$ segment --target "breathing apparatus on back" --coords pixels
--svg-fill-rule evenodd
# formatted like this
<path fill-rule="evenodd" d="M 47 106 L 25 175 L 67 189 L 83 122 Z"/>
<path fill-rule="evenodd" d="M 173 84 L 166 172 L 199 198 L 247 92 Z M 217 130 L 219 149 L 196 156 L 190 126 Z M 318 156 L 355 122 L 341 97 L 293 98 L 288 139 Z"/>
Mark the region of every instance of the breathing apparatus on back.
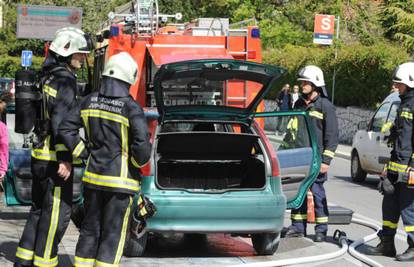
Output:
<path fill-rule="evenodd" d="M 33 131 L 37 137 L 38 141 L 42 141 L 50 132 L 50 122 L 47 115 L 45 90 L 44 86 L 51 78 L 56 71 L 69 70 L 71 65 L 72 55 L 76 53 L 83 53 L 87 54 L 93 48 L 93 44 L 89 36 L 79 29 L 71 27 L 66 27 L 57 31 L 53 40 L 49 48 L 49 52 L 42 67 L 41 71 L 37 72 L 33 70 L 18 70 L 15 75 L 16 85 L 16 105 L 15 128 L 15 133 L 28 134 Z"/>

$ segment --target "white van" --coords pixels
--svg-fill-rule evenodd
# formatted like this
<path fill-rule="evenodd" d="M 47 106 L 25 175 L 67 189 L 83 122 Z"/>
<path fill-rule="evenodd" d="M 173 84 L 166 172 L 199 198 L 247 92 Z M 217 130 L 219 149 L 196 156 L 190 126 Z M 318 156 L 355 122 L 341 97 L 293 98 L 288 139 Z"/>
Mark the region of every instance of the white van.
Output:
<path fill-rule="evenodd" d="M 389 161 L 391 149 L 387 145 L 387 140 L 384 140 L 384 134 L 381 130 L 385 123 L 394 122 L 400 102 L 399 93 L 391 93 L 381 104 L 376 111 L 374 115 L 368 123 L 365 121 L 358 122 L 358 130 L 354 136 L 352 144 L 351 161 L 351 177 L 354 182 L 363 182 L 366 178 L 367 174 L 381 174 L 385 164 Z"/>

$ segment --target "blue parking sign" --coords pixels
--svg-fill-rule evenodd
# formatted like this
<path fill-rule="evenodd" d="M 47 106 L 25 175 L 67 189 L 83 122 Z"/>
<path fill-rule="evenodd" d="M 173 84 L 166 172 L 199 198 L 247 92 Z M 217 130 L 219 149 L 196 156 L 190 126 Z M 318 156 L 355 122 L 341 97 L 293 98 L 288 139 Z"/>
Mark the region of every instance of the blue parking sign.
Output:
<path fill-rule="evenodd" d="M 33 52 L 30 50 L 24 50 L 22 51 L 21 62 L 21 66 L 24 67 L 30 67 L 32 64 L 32 60 Z"/>

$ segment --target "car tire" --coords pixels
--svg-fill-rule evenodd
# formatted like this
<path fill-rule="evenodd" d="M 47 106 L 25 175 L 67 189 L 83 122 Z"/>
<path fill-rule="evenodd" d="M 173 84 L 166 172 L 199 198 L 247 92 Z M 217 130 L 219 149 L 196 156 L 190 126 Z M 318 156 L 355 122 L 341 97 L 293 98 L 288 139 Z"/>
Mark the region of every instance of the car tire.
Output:
<path fill-rule="evenodd" d="M 128 232 L 124 248 L 124 256 L 129 257 L 139 257 L 143 256 L 144 253 L 146 248 L 148 237 L 148 233 L 144 233 L 140 238 L 137 238 L 134 234 L 130 233 L 128 228 Z"/>
<path fill-rule="evenodd" d="M 262 233 L 260 234 L 252 234 L 252 240 L 253 246 L 258 255 L 272 255 L 277 251 L 280 241 L 280 233 Z"/>
<path fill-rule="evenodd" d="M 363 182 L 365 181 L 367 176 L 367 172 L 366 172 L 362 169 L 359 157 L 358 152 L 354 151 L 352 154 L 351 159 L 351 175 L 352 181 L 357 182 Z"/>

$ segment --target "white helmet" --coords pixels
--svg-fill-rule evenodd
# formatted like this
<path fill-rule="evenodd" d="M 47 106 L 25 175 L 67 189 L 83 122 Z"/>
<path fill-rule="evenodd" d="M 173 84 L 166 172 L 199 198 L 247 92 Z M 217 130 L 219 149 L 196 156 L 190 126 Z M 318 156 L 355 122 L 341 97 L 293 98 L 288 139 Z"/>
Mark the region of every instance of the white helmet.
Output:
<path fill-rule="evenodd" d="M 308 81 L 312 83 L 317 87 L 324 87 L 325 83 L 323 74 L 322 70 L 318 67 L 313 65 L 309 65 L 299 70 L 298 75 L 299 76 L 298 81 Z"/>
<path fill-rule="evenodd" d="M 111 56 L 105 66 L 104 70 L 102 74 L 104 76 L 115 78 L 123 81 L 129 84 L 133 85 L 137 81 L 138 73 L 138 67 L 136 61 L 131 57 L 129 53 L 125 52 L 122 52 L 115 55 Z"/>
<path fill-rule="evenodd" d="M 88 36 L 81 30 L 77 28 L 71 27 L 66 27 L 56 31 L 54 39 L 50 46 L 50 50 L 63 57 L 67 57 L 75 53 L 89 53 L 92 48 L 91 42 Z"/>
<path fill-rule="evenodd" d="M 410 88 L 414 88 L 414 62 L 408 62 L 398 66 L 394 71 L 393 78 L 393 82 L 397 83 L 401 83 L 406 85 Z"/>

